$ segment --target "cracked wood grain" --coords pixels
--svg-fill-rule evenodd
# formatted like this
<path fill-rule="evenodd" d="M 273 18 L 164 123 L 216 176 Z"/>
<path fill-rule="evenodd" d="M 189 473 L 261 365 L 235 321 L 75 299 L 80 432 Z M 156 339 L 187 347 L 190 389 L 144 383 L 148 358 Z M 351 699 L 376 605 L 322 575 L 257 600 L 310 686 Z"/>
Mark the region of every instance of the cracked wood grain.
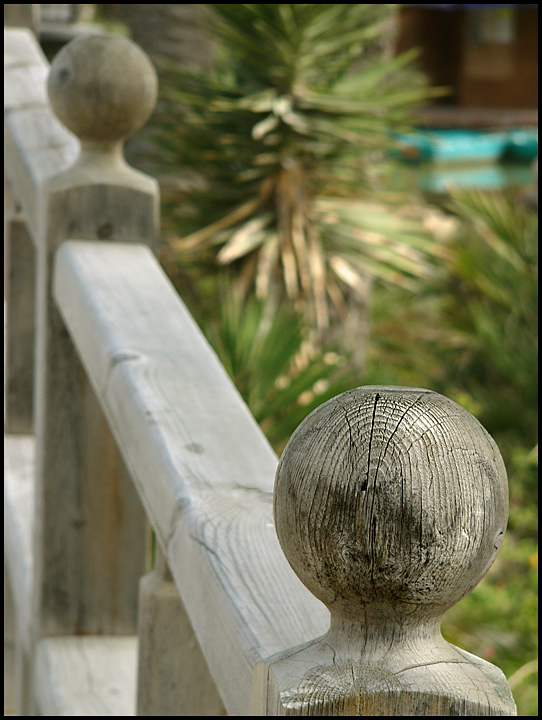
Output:
<path fill-rule="evenodd" d="M 494 441 L 473 416 L 452 401 L 436 393 L 418 388 L 360 387 L 332 399 L 313 412 L 294 433 L 281 458 L 276 476 L 274 504 L 277 535 L 289 563 L 307 588 L 330 609 L 330 630 L 318 639 L 269 658 L 254 676 L 265 699 L 258 708 L 261 715 L 515 715 L 515 705 L 501 670 L 446 642 L 439 631 L 442 614 L 471 591 L 486 573 L 500 546 L 507 520 L 507 486 L 504 465 Z"/>

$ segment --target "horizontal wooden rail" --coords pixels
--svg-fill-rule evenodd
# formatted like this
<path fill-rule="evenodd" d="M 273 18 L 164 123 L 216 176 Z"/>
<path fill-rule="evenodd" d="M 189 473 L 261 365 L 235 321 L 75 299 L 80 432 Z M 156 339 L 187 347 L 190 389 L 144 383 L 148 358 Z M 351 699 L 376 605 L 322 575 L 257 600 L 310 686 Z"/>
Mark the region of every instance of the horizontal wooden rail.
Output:
<path fill-rule="evenodd" d="M 319 636 L 327 628 L 329 613 L 301 584 L 286 561 L 276 538 L 272 512 L 272 495 L 277 459 L 226 373 L 149 250 L 142 246 L 72 242 L 62 245 L 55 260 L 54 291 L 56 302 L 100 401 L 168 561 L 206 659 L 229 715 L 249 715 L 253 667 L 275 653 Z"/>
<path fill-rule="evenodd" d="M 46 81 L 49 71 L 49 65 L 34 35 L 30 30 L 19 28 L 4 29 L 4 165 L 7 176 L 19 203 L 23 210 L 35 243 L 43 230 L 39 222 L 39 203 L 40 193 L 48 179 L 69 166 L 77 156 L 79 146 L 75 137 L 62 126 L 50 107 L 46 92 Z"/>

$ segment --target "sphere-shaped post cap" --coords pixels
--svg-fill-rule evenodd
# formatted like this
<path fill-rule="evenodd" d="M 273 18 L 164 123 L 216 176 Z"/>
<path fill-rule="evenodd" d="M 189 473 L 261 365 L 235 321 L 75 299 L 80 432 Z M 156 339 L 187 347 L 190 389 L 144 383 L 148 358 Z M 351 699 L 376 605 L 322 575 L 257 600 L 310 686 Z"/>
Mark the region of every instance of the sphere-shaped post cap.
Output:
<path fill-rule="evenodd" d="M 157 94 L 157 78 L 156 73 L 148 57 L 139 47 L 129 40 L 118 36 L 93 34 L 81 36 L 71 41 L 57 54 L 52 63 L 48 81 L 48 92 L 52 108 L 62 123 L 83 142 L 98 142 L 107 143 L 123 141 L 141 127 L 148 119 L 155 105 Z"/>
<path fill-rule="evenodd" d="M 295 431 L 282 455 L 276 477 L 274 505 L 277 535 L 289 563 L 307 588 L 328 606 L 333 616 L 355 622 L 372 616 L 385 622 L 420 621 L 440 617 L 444 611 L 464 597 L 483 577 L 496 556 L 506 527 L 508 506 L 506 472 L 497 445 L 482 426 L 467 410 L 435 392 L 414 388 L 370 386 L 349 391 L 323 404 L 307 417 Z"/>

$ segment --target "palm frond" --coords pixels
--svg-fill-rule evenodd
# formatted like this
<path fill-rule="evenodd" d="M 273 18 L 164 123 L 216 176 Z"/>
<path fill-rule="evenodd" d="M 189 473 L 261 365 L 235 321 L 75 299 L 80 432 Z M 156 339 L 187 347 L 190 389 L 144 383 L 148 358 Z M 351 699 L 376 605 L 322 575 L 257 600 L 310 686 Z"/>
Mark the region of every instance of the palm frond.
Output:
<path fill-rule="evenodd" d="M 374 54 L 384 26 L 395 5 L 332 5 L 209 5 L 208 22 L 219 48 L 214 71 L 199 75 L 170 66 L 163 78 L 159 139 L 161 151 L 169 156 L 164 170 L 186 172 L 199 179 L 192 192 L 186 193 L 165 221 L 176 228 L 171 248 L 187 259 L 213 260 L 220 265 L 245 266 L 260 297 L 287 297 L 318 328 L 324 331 L 345 287 L 356 288 L 358 281 L 347 282 L 344 278 L 367 274 L 414 288 L 438 254 L 430 236 L 414 221 L 405 219 L 395 210 L 381 208 L 376 212 L 344 203 L 346 198 L 367 199 L 375 190 L 378 175 L 386 170 L 383 154 L 394 131 L 405 129 L 413 106 L 432 95 L 413 66 L 413 53 L 386 60 Z M 329 257 L 343 257 L 332 270 Z M 337 216 L 336 226 L 329 218 Z"/>
<path fill-rule="evenodd" d="M 277 449 L 281 449 L 299 422 L 318 404 L 351 387 L 353 381 L 344 368 L 344 358 L 330 349 L 318 349 L 305 341 L 305 333 L 299 315 L 284 306 L 273 316 L 266 312 L 265 304 L 253 297 L 246 297 L 229 279 L 221 283 L 218 304 L 218 313 L 213 323 L 204 325 L 208 338 L 253 414 Z"/>

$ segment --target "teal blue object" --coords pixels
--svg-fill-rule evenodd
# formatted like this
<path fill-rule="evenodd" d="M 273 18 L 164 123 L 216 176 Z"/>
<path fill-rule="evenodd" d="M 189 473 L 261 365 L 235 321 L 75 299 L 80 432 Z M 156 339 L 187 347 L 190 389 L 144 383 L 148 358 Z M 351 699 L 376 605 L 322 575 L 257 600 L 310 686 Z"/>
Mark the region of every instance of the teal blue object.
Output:
<path fill-rule="evenodd" d="M 511 159 L 526 161 L 533 161 L 538 155 L 538 130 L 527 129 L 513 130 L 509 134 L 507 145 L 505 149 L 505 156 Z"/>
<path fill-rule="evenodd" d="M 534 159 L 538 153 L 538 129 L 526 129 L 497 132 L 466 130 L 419 130 L 411 133 L 395 136 L 397 141 L 397 153 L 403 160 L 411 162 L 471 162 L 476 161 L 485 162 L 498 161 L 506 157 L 528 161 Z"/>
<path fill-rule="evenodd" d="M 494 163 L 485 165 L 480 165 L 472 167 L 452 165 L 444 166 L 428 165 L 417 170 L 419 187 L 423 190 L 441 194 L 448 193 L 453 187 L 468 188 L 474 188 L 490 190 L 500 190 L 508 186 L 521 186 L 531 184 L 533 179 L 530 165 L 525 163 L 514 164 L 506 163 Z"/>

